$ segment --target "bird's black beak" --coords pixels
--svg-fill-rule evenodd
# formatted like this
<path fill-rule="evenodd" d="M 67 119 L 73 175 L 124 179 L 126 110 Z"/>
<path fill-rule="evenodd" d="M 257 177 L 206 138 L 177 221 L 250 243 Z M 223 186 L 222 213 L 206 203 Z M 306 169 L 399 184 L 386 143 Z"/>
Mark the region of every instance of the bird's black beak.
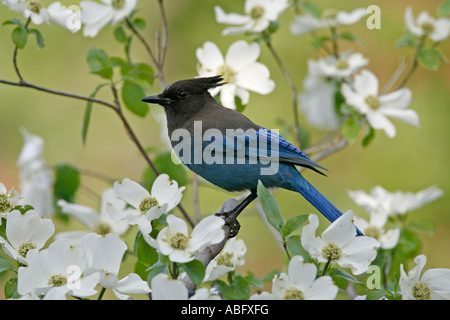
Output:
<path fill-rule="evenodd" d="M 163 97 L 160 95 L 156 95 L 152 96 L 149 96 L 142 99 L 140 100 L 147 103 L 158 104 L 162 106 L 166 106 L 171 104 L 172 100 L 172 99 L 164 97 Z"/>

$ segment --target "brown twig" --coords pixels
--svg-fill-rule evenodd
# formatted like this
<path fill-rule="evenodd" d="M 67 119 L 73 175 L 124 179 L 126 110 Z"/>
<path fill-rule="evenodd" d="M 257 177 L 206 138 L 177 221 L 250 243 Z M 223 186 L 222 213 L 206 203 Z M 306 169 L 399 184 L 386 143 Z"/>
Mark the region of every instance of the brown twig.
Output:
<path fill-rule="evenodd" d="M 282 73 L 286 79 L 289 85 L 291 91 L 292 101 L 292 106 L 296 136 L 297 143 L 299 148 L 301 148 L 301 136 L 299 119 L 297 89 L 295 84 L 293 80 L 288 71 L 284 65 L 279 55 L 272 45 L 269 36 L 264 37 L 266 45 L 271 53 L 275 59 Z"/>

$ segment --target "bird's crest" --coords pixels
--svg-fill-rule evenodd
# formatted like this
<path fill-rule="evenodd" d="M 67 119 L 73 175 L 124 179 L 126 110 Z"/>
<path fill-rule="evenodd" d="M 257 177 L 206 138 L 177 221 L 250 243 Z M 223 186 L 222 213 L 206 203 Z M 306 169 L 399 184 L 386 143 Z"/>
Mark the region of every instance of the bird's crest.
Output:
<path fill-rule="evenodd" d="M 171 87 L 177 88 L 184 87 L 188 87 L 194 89 L 205 91 L 217 87 L 224 85 L 227 82 L 222 82 L 224 78 L 220 75 L 216 76 L 210 77 L 201 77 L 190 79 L 177 81 L 173 83 L 166 87 L 165 92 L 169 91 Z"/>
<path fill-rule="evenodd" d="M 190 80 L 196 83 L 195 84 L 200 86 L 204 89 L 207 90 L 224 85 L 225 84 L 227 83 L 221 81 L 223 81 L 223 76 L 221 75 L 216 75 L 218 76 L 208 77 L 193 78 L 195 79 Z"/>

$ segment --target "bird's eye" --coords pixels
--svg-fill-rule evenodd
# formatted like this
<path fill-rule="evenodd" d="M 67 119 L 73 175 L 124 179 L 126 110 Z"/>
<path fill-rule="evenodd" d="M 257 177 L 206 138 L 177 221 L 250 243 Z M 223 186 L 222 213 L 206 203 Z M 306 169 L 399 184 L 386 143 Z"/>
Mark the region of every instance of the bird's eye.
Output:
<path fill-rule="evenodd" d="M 182 98 L 186 97 L 187 95 L 188 94 L 184 91 L 179 91 L 178 94 L 179 97 Z"/>

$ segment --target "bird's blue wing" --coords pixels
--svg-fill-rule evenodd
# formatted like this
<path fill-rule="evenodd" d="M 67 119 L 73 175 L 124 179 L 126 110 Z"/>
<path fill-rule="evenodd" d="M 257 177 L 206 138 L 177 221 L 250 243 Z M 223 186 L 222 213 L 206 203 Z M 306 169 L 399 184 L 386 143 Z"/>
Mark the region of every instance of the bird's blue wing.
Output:
<path fill-rule="evenodd" d="M 249 130 L 245 132 L 235 132 L 231 135 L 225 136 L 223 142 L 224 151 L 234 151 L 237 158 L 243 158 L 258 159 L 263 162 L 274 161 L 278 161 L 281 163 L 289 163 L 312 169 L 317 172 L 323 174 L 321 171 L 317 170 L 318 169 L 328 170 L 314 162 L 304 153 L 288 141 L 276 133 L 268 129 L 262 127 L 258 130 Z"/>

